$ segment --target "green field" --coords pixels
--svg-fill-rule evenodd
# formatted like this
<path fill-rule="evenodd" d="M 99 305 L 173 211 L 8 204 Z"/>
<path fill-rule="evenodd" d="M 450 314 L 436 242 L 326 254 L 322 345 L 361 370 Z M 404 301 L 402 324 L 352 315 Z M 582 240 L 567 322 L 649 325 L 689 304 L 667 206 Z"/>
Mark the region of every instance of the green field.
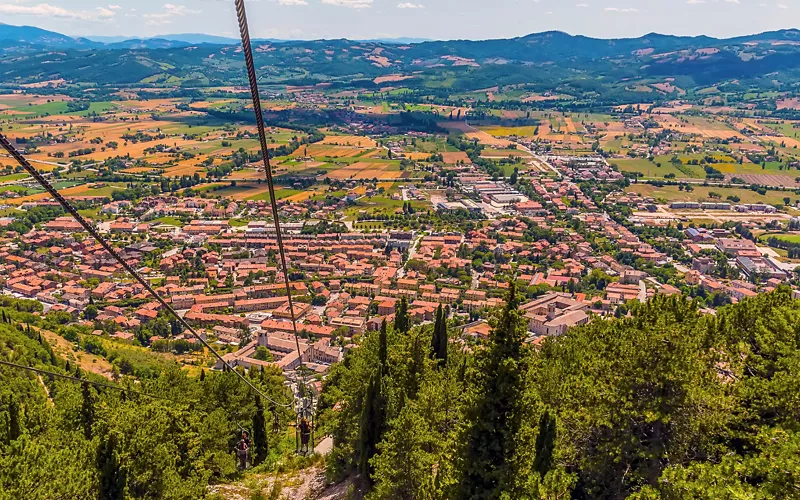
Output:
<path fill-rule="evenodd" d="M 283 188 L 279 188 L 275 190 L 275 195 L 278 200 L 303 192 L 304 191 L 293 189 Z M 261 201 L 267 201 L 270 199 L 268 191 L 257 195 L 246 198 L 246 200 Z"/>
<path fill-rule="evenodd" d="M 687 163 L 692 160 L 700 160 L 705 155 L 677 155 L 683 163 L 678 166 L 671 163 L 672 155 L 662 155 L 654 158 L 653 163 L 644 158 L 628 159 L 610 159 L 609 163 L 617 166 L 622 172 L 641 172 L 645 178 L 656 179 L 662 179 L 666 174 L 673 173 L 678 178 L 704 179 L 706 177 L 705 166 L 697 164 L 693 165 Z M 732 157 L 718 153 L 711 156 L 722 163 L 713 163 L 707 165 L 725 174 L 735 175 L 740 174 L 777 174 L 794 175 L 793 171 L 781 170 L 782 162 L 767 162 L 763 169 L 761 164 L 747 163 L 737 164 Z M 660 163 L 661 167 L 656 166 Z"/>
<path fill-rule="evenodd" d="M 23 179 L 29 177 L 29 174 L 25 173 L 16 173 L 7 175 L 3 176 L 0 176 L 0 183 L 11 182 Z"/>
<path fill-rule="evenodd" d="M 629 193 L 635 193 L 645 197 L 651 197 L 665 202 L 680 201 L 695 201 L 699 202 L 716 201 L 708 194 L 712 192 L 722 195 L 720 201 L 726 202 L 728 196 L 736 196 L 740 198 L 739 203 L 764 203 L 773 205 L 784 204 L 783 197 L 789 197 L 792 203 L 799 198 L 793 192 L 774 190 L 768 190 L 765 196 L 749 189 L 741 188 L 730 188 L 714 186 L 691 186 L 694 188 L 692 192 L 680 191 L 677 185 L 659 187 L 647 184 L 633 184 L 625 190 Z"/>
<path fill-rule="evenodd" d="M 533 137 L 537 126 L 502 127 L 498 126 L 496 127 L 481 127 L 482 130 L 496 137 L 514 136 L 523 137 Z"/>
<path fill-rule="evenodd" d="M 183 227 L 184 223 L 178 218 L 170 216 L 166 216 L 155 219 L 149 222 L 157 224 L 163 224 L 175 226 L 179 227 Z"/>
<path fill-rule="evenodd" d="M 248 183 L 238 182 L 236 186 L 226 186 L 222 188 L 208 192 L 210 196 L 221 198 L 226 197 L 241 201 L 242 200 L 264 201 L 269 200 L 269 194 L 266 184 Z M 298 190 L 279 187 L 275 189 L 275 193 L 277 200 L 302 192 Z M 254 193 L 251 195 L 248 193 Z"/>
<path fill-rule="evenodd" d="M 664 160 L 657 158 L 655 163 L 643 158 L 629 159 L 615 159 L 609 160 L 609 164 L 617 166 L 621 172 L 636 172 L 640 173 L 646 178 L 654 178 L 663 179 L 666 174 L 674 174 L 676 178 L 704 178 L 705 174 L 701 167 L 695 167 L 683 166 L 681 170 L 670 162 L 668 158 Z M 659 168 L 657 163 L 661 163 Z"/>
<path fill-rule="evenodd" d="M 796 243 L 800 244 L 800 234 L 792 233 L 766 233 L 759 236 L 759 239 L 765 242 L 768 238 L 773 237 L 777 238 L 778 240 L 785 241 L 789 243 Z"/>

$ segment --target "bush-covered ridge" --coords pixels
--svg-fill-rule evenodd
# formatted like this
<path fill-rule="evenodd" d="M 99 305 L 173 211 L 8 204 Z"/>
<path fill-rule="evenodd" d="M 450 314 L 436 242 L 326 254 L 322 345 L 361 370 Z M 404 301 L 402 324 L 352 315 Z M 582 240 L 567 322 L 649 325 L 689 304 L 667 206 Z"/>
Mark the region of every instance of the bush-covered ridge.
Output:
<path fill-rule="evenodd" d="M 137 381 L 123 376 L 120 385 L 168 399 L 154 399 L 35 374 L 0 365 L 0 499 L 41 499 L 154 498 L 185 499 L 204 498 L 210 483 L 229 482 L 240 476 L 232 451 L 242 428 L 250 430 L 259 422 L 265 429 L 263 442 L 254 443 L 253 456 L 268 471 L 285 453 L 294 451 L 294 433 L 286 430 L 293 419 L 291 412 L 259 404 L 247 387 L 232 373 L 210 372 L 194 379 L 176 367 L 168 368 L 156 378 Z M 37 332 L 23 323 L 4 323 L 0 324 L 0 359 L 53 372 L 110 382 L 97 375 L 86 373 L 57 356 Z M 289 400 L 280 371 L 250 373 L 254 383 L 277 400 Z M 22 315 L 15 309 L 3 309 L 3 321 Z M 272 433 L 274 417 L 280 422 L 280 432 Z M 16 307 L 27 302 L 17 300 Z"/>

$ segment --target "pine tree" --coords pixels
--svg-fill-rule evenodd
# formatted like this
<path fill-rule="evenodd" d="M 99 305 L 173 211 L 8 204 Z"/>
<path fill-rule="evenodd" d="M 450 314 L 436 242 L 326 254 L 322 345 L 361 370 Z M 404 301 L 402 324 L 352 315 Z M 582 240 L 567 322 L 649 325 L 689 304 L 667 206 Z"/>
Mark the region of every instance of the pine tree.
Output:
<path fill-rule="evenodd" d="M 521 425 L 521 403 L 523 396 L 524 351 L 523 344 L 526 334 L 526 324 L 518 309 L 519 303 L 514 283 L 511 281 L 505 307 L 496 321 L 486 349 L 477 354 L 478 367 L 477 398 L 470 412 L 472 424 L 469 434 L 459 498 L 498 498 L 513 481 L 514 475 L 512 464 L 515 440 Z"/>
<path fill-rule="evenodd" d="M 110 434 L 102 444 L 98 447 L 97 458 L 97 467 L 100 473 L 99 481 L 100 485 L 99 498 L 102 500 L 116 500 L 124 498 L 126 483 L 126 476 L 124 470 L 121 466 L 116 448 L 117 446 L 115 434 Z"/>
<path fill-rule="evenodd" d="M 89 384 L 83 381 L 82 388 L 81 424 L 84 430 L 84 434 L 87 440 L 92 440 L 92 427 L 94 423 L 95 415 L 94 402 Z"/>
<path fill-rule="evenodd" d="M 268 452 L 268 440 L 266 432 L 266 423 L 264 415 L 264 408 L 260 397 L 257 394 L 256 399 L 256 411 L 253 417 L 252 426 L 253 424 L 253 440 L 254 452 L 253 465 L 259 465 L 266 459 Z"/>
<path fill-rule="evenodd" d="M 400 303 L 396 312 L 394 326 L 396 331 L 403 333 L 408 333 L 410 326 L 410 319 L 408 313 L 408 302 L 406 296 L 401 296 Z"/>

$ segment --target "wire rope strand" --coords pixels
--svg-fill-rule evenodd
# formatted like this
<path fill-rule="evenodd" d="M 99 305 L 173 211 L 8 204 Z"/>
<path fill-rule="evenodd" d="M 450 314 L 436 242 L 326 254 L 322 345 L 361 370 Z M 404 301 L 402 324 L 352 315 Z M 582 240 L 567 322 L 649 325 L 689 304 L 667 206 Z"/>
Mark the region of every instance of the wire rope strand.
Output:
<path fill-rule="evenodd" d="M 0 145 L 57 201 L 130 275 L 134 277 L 157 302 L 213 354 L 226 367 L 233 372 L 253 390 L 268 401 L 283 407 L 292 407 L 292 404 L 279 403 L 265 394 L 254 385 L 243 375 L 237 371 L 205 340 L 197 333 L 193 327 L 172 308 L 152 287 L 149 282 L 142 277 L 97 231 L 49 182 L 41 174 L 8 140 L 4 135 L 0 132 Z"/>

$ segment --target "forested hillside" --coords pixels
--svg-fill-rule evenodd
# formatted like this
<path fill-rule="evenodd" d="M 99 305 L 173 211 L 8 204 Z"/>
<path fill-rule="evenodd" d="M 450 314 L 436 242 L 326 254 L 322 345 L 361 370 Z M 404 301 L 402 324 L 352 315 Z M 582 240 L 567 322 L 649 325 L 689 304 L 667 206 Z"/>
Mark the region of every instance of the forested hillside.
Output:
<path fill-rule="evenodd" d="M 251 430 L 260 423 L 263 431 L 253 450 L 257 463 L 273 464 L 286 448 L 294 450 L 294 432 L 285 432 L 294 415 L 257 399 L 233 373 L 209 372 L 193 379 L 176 366 L 153 378 L 136 381 L 123 376 L 118 385 L 156 396 L 146 397 L 0 366 L 0 499 L 74 500 L 134 498 L 145 499 L 193 499 L 205 497 L 209 484 L 232 481 L 240 476 L 232 451 L 242 428 Z M 23 311 L 41 308 L 37 303 L 4 299 L 0 327 L 0 360 L 111 384 L 100 376 L 82 372 L 75 364 L 59 358 L 38 331 L 41 319 Z M 258 387 L 280 401 L 290 401 L 291 397 L 285 390 L 280 372 L 253 372 L 249 375 Z M 280 433 L 271 433 L 274 416 L 280 423 Z"/>
<path fill-rule="evenodd" d="M 407 331 L 406 325 L 388 325 L 384 332 L 373 332 L 327 379 L 321 404 L 324 423 L 335 438 L 335 449 L 328 462 L 328 473 L 332 480 L 359 473 L 371 498 L 542 498 L 643 499 L 798 498 L 800 487 L 800 301 L 792 300 L 786 288 L 720 310 L 716 316 L 701 316 L 694 304 L 682 298 L 658 296 L 645 304 L 633 306 L 628 318 L 595 322 L 572 330 L 566 337 L 547 339 L 539 349 L 523 344 L 526 329 L 514 296 L 495 317 L 493 333 L 485 346 L 460 344 L 453 334 L 445 352 L 440 343 L 441 325 Z"/>
<path fill-rule="evenodd" d="M 516 38 L 478 41 L 459 40 L 401 44 L 373 41 L 333 40 L 293 41 L 255 41 L 255 63 L 265 85 L 312 85 L 320 83 L 338 88 L 381 88 L 375 78 L 391 75 L 406 75 L 403 88 L 437 92 L 475 91 L 496 86 L 521 86 L 533 91 L 564 93 L 595 104 L 622 102 L 639 103 L 643 97 L 636 89 L 636 83 L 663 83 L 667 77 L 675 87 L 672 97 L 682 97 L 715 85 L 734 91 L 749 89 L 791 91 L 800 78 L 800 52 L 797 44 L 800 30 L 784 30 L 736 38 L 685 37 L 651 34 L 639 38 L 605 40 L 554 32 L 538 33 Z M 93 84 L 100 87 L 135 85 L 193 88 L 247 84 L 238 43 L 199 43 L 192 45 L 185 41 L 137 40 L 107 44 L 72 38 L 35 28 L 0 25 L 0 84 L 15 85 L 62 79 L 71 84 Z"/>
<path fill-rule="evenodd" d="M 720 310 L 716 316 L 700 316 L 694 304 L 678 297 L 659 297 L 632 307 L 629 318 L 594 322 L 535 348 L 523 343 L 527 331 L 514 296 L 493 321 L 494 331 L 486 344 L 457 342 L 454 330 L 447 339 L 444 311 L 433 326 L 409 328 L 402 312 L 395 323 L 368 335 L 328 376 L 320 403 L 322 429 L 336 440 L 326 468 L 331 481 L 358 476 L 369 498 L 633 498 L 637 499 L 730 498 L 795 498 L 800 488 L 800 305 L 785 288 Z M 253 422 L 272 423 L 271 407 L 256 400 L 231 373 L 206 373 L 195 379 L 176 368 L 138 382 L 123 376 L 120 385 L 168 399 L 144 397 L 0 367 L 0 499 L 202 498 L 210 484 L 234 481 L 239 476 L 231 451 L 241 427 L 252 428 Z M 0 328 L 0 359 L 65 374 L 80 372 L 56 355 L 37 331 L 44 323 L 35 315 L 36 303 L 5 300 Z M 260 459 L 267 464 L 294 444 L 290 433 L 267 433 Z M 252 372 L 253 381 L 277 398 L 286 398 L 279 373 Z M 278 413 L 283 430 L 292 415 Z"/>

